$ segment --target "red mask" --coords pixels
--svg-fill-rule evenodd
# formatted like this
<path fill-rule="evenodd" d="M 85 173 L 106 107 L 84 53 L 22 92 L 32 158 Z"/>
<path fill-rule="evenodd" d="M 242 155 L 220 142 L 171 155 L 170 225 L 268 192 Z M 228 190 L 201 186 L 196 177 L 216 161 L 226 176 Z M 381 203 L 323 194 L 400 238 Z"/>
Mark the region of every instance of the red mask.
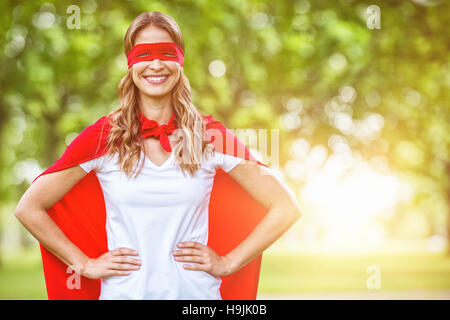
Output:
<path fill-rule="evenodd" d="M 144 43 L 135 45 L 129 52 L 127 55 L 128 64 L 128 68 L 131 68 L 132 65 L 138 62 L 145 61 L 149 61 L 154 59 L 169 60 L 178 62 L 182 67 L 184 62 L 184 54 L 182 50 L 174 43 L 170 42 L 159 42 L 157 43 Z"/>

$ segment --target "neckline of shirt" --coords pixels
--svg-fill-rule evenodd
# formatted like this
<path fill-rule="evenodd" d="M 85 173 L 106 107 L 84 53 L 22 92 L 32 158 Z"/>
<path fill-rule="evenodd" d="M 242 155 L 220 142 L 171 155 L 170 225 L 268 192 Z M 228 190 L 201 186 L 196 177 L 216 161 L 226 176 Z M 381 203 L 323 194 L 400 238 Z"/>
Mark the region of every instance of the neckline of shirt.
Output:
<path fill-rule="evenodd" d="M 173 152 L 171 152 L 169 157 L 159 166 L 156 164 L 151 160 L 150 160 L 144 152 L 145 151 L 141 150 L 141 153 L 144 158 L 144 164 L 148 164 L 153 168 L 159 170 L 161 170 L 165 168 L 172 162 L 173 156 Z"/>

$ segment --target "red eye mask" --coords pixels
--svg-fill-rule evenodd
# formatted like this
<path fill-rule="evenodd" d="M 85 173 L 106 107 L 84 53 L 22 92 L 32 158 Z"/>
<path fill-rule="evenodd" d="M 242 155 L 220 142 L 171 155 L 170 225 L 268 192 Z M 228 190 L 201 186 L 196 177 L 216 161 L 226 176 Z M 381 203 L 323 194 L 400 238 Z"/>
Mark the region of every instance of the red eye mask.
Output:
<path fill-rule="evenodd" d="M 145 61 L 149 61 L 154 59 L 169 60 L 178 62 L 182 67 L 184 62 L 184 54 L 182 50 L 174 43 L 170 42 L 160 42 L 158 43 L 144 43 L 135 45 L 129 52 L 127 55 L 128 64 L 128 68 L 131 68 L 132 65 L 138 62 Z"/>

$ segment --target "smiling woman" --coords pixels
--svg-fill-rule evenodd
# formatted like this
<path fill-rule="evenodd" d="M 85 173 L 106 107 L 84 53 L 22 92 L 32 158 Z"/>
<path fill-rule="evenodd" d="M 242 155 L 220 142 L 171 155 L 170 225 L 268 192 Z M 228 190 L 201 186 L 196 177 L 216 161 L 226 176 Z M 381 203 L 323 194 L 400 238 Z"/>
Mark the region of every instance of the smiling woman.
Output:
<path fill-rule="evenodd" d="M 200 113 L 191 102 L 189 82 L 183 72 L 184 44 L 179 28 L 173 19 L 159 12 L 145 12 L 134 20 L 125 35 L 124 43 L 129 68 L 119 85 L 120 106 L 88 127 L 74 139 L 60 159 L 35 179 L 15 209 L 16 216 L 40 242 L 49 299 L 256 299 L 262 252 L 284 233 L 300 216 L 299 206 L 292 193 L 272 172 L 266 165 L 256 160 L 245 146 L 222 123 Z M 82 276 L 79 290 L 70 290 L 67 277 L 72 273 L 69 266 Z"/>

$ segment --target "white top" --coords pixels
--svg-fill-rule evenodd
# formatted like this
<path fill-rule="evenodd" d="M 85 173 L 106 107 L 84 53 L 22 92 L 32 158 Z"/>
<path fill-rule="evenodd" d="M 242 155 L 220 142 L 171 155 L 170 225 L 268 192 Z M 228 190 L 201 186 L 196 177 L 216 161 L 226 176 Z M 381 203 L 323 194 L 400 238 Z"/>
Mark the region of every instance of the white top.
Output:
<path fill-rule="evenodd" d="M 142 263 L 140 270 L 131 272 L 129 276 L 114 276 L 107 279 L 102 279 L 100 299 L 184 299 L 222 299 L 219 290 L 222 280 L 202 271 L 184 269 L 183 265 L 192 263 L 175 261 L 171 251 L 178 249 L 177 244 L 182 241 L 195 241 L 207 245 L 208 239 L 208 207 L 215 174 L 218 167 L 227 173 L 244 159 L 214 151 L 214 156 L 204 157 L 204 162 L 192 178 L 187 172 L 185 177 L 176 163 L 173 154 L 160 166 L 156 166 L 141 150 L 141 157 L 145 164 L 137 178 L 128 178 L 119 168 L 116 153 L 112 159 L 104 156 L 79 164 L 87 173 L 94 169 L 103 191 L 106 208 L 106 225 L 108 249 L 112 250 L 122 247 L 130 248 L 136 250 Z"/>

